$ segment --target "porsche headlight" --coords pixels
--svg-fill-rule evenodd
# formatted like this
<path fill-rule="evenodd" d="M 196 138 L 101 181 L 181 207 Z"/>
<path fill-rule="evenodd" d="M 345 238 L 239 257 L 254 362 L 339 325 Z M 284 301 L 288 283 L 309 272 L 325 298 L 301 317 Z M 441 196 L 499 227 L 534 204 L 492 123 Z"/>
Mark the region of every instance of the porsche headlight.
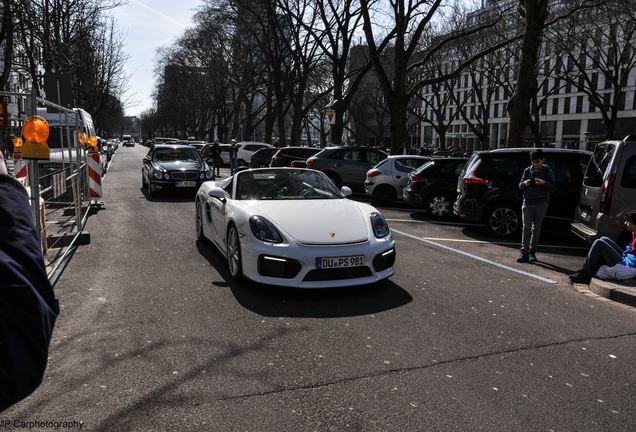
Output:
<path fill-rule="evenodd" d="M 164 179 L 166 180 L 170 180 L 170 175 L 168 173 L 164 173 Z"/>
<path fill-rule="evenodd" d="M 378 238 L 383 238 L 389 235 L 390 230 L 382 214 L 375 212 L 371 214 L 371 222 L 374 234 Z"/>
<path fill-rule="evenodd" d="M 206 179 L 213 179 L 214 177 L 214 172 L 212 171 L 206 171 L 205 175 Z"/>
<path fill-rule="evenodd" d="M 205 178 L 205 174 L 206 173 L 202 172 L 199 174 L 199 179 L 203 180 Z"/>
<path fill-rule="evenodd" d="M 271 222 L 265 218 L 260 216 L 252 216 L 249 220 L 249 224 L 253 234 L 258 239 L 265 242 L 272 243 L 280 243 L 284 240 L 281 235 Z"/>
<path fill-rule="evenodd" d="M 163 174 L 160 170 L 156 170 L 156 168 L 153 172 L 153 175 L 156 179 L 161 180 L 163 176 Z"/>

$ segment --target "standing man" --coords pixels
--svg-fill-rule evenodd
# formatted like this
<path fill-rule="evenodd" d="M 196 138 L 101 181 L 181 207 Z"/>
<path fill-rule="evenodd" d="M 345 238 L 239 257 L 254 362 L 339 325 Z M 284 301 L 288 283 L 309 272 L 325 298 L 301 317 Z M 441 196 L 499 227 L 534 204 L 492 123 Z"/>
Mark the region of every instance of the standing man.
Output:
<path fill-rule="evenodd" d="M 547 211 L 550 192 L 554 190 L 554 176 L 550 167 L 544 164 L 544 157 L 542 149 L 536 149 L 530 152 L 531 166 L 525 169 L 518 187 L 523 191 L 522 220 L 523 224 L 522 243 L 517 262 L 523 263 L 537 261 L 536 254 L 536 247 L 539 241 L 543 220 Z"/>
<path fill-rule="evenodd" d="M 237 154 L 238 150 L 237 145 L 237 141 L 233 138 L 230 143 L 229 155 L 230 169 L 230 175 L 234 175 L 236 171 L 237 165 Z"/>
<path fill-rule="evenodd" d="M 47 363 L 49 345 L 55 320 L 59 312 L 58 304 L 46 274 L 39 236 L 35 228 L 28 195 L 24 187 L 17 181 L 8 175 L 2 152 L 0 150 L 0 412 L 27 396 L 37 388 L 41 382 Z"/>
<path fill-rule="evenodd" d="M 220 148 L 219 139 L 215 137 L 214 143 L 211 150 L 211 155 L 213 162 L 213 172 L 215 172 L 215 176 L 220 176 L 220 172 L 221 160 L 220 153 L 221 149 Z"/>

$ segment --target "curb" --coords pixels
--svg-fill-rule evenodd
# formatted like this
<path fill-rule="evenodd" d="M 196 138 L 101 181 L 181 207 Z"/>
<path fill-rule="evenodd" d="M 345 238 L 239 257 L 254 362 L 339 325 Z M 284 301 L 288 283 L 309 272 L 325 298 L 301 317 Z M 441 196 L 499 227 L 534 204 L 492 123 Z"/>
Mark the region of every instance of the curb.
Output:
<path fill-rule="evenodd" d="M 622 283 L 611 282 L 593 277 L 589 285 L 589 289 L 596 294 L 602 297 L 628 305 L 636 308 L 636 282 L 632 281 L 626 281 Z"/>

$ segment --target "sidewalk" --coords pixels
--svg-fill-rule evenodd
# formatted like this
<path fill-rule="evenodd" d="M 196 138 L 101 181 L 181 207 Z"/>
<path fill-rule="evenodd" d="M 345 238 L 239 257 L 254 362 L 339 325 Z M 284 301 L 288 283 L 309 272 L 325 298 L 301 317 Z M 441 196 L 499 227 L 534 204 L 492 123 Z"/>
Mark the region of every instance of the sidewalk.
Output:
<path fill-rule="evenodd" d="M 632 279 L 625 281 L 609 281 L 593 278 L 589 285 L 590 290 L 600 296 L 634 307 L 636 307 L 636 279 Z"/>

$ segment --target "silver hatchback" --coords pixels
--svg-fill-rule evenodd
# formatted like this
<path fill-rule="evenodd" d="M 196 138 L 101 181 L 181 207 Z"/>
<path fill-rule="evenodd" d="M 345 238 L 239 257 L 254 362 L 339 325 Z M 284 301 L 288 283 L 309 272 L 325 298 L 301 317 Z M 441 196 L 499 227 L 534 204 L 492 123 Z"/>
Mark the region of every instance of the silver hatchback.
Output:
<path fill-rule="evenodd" d="M 404 155 L 390 156 L 379 163 L 367 172 L 367 176 L 364 185 L 365 193 L 373 198 L 376 203 L 383 204 L 389 204 L 398 199 L 402 199 L 404 187 L 408 184 L 408 175 L 419 167 L 432 160 L 432 158 L 424 156 Z"/>

